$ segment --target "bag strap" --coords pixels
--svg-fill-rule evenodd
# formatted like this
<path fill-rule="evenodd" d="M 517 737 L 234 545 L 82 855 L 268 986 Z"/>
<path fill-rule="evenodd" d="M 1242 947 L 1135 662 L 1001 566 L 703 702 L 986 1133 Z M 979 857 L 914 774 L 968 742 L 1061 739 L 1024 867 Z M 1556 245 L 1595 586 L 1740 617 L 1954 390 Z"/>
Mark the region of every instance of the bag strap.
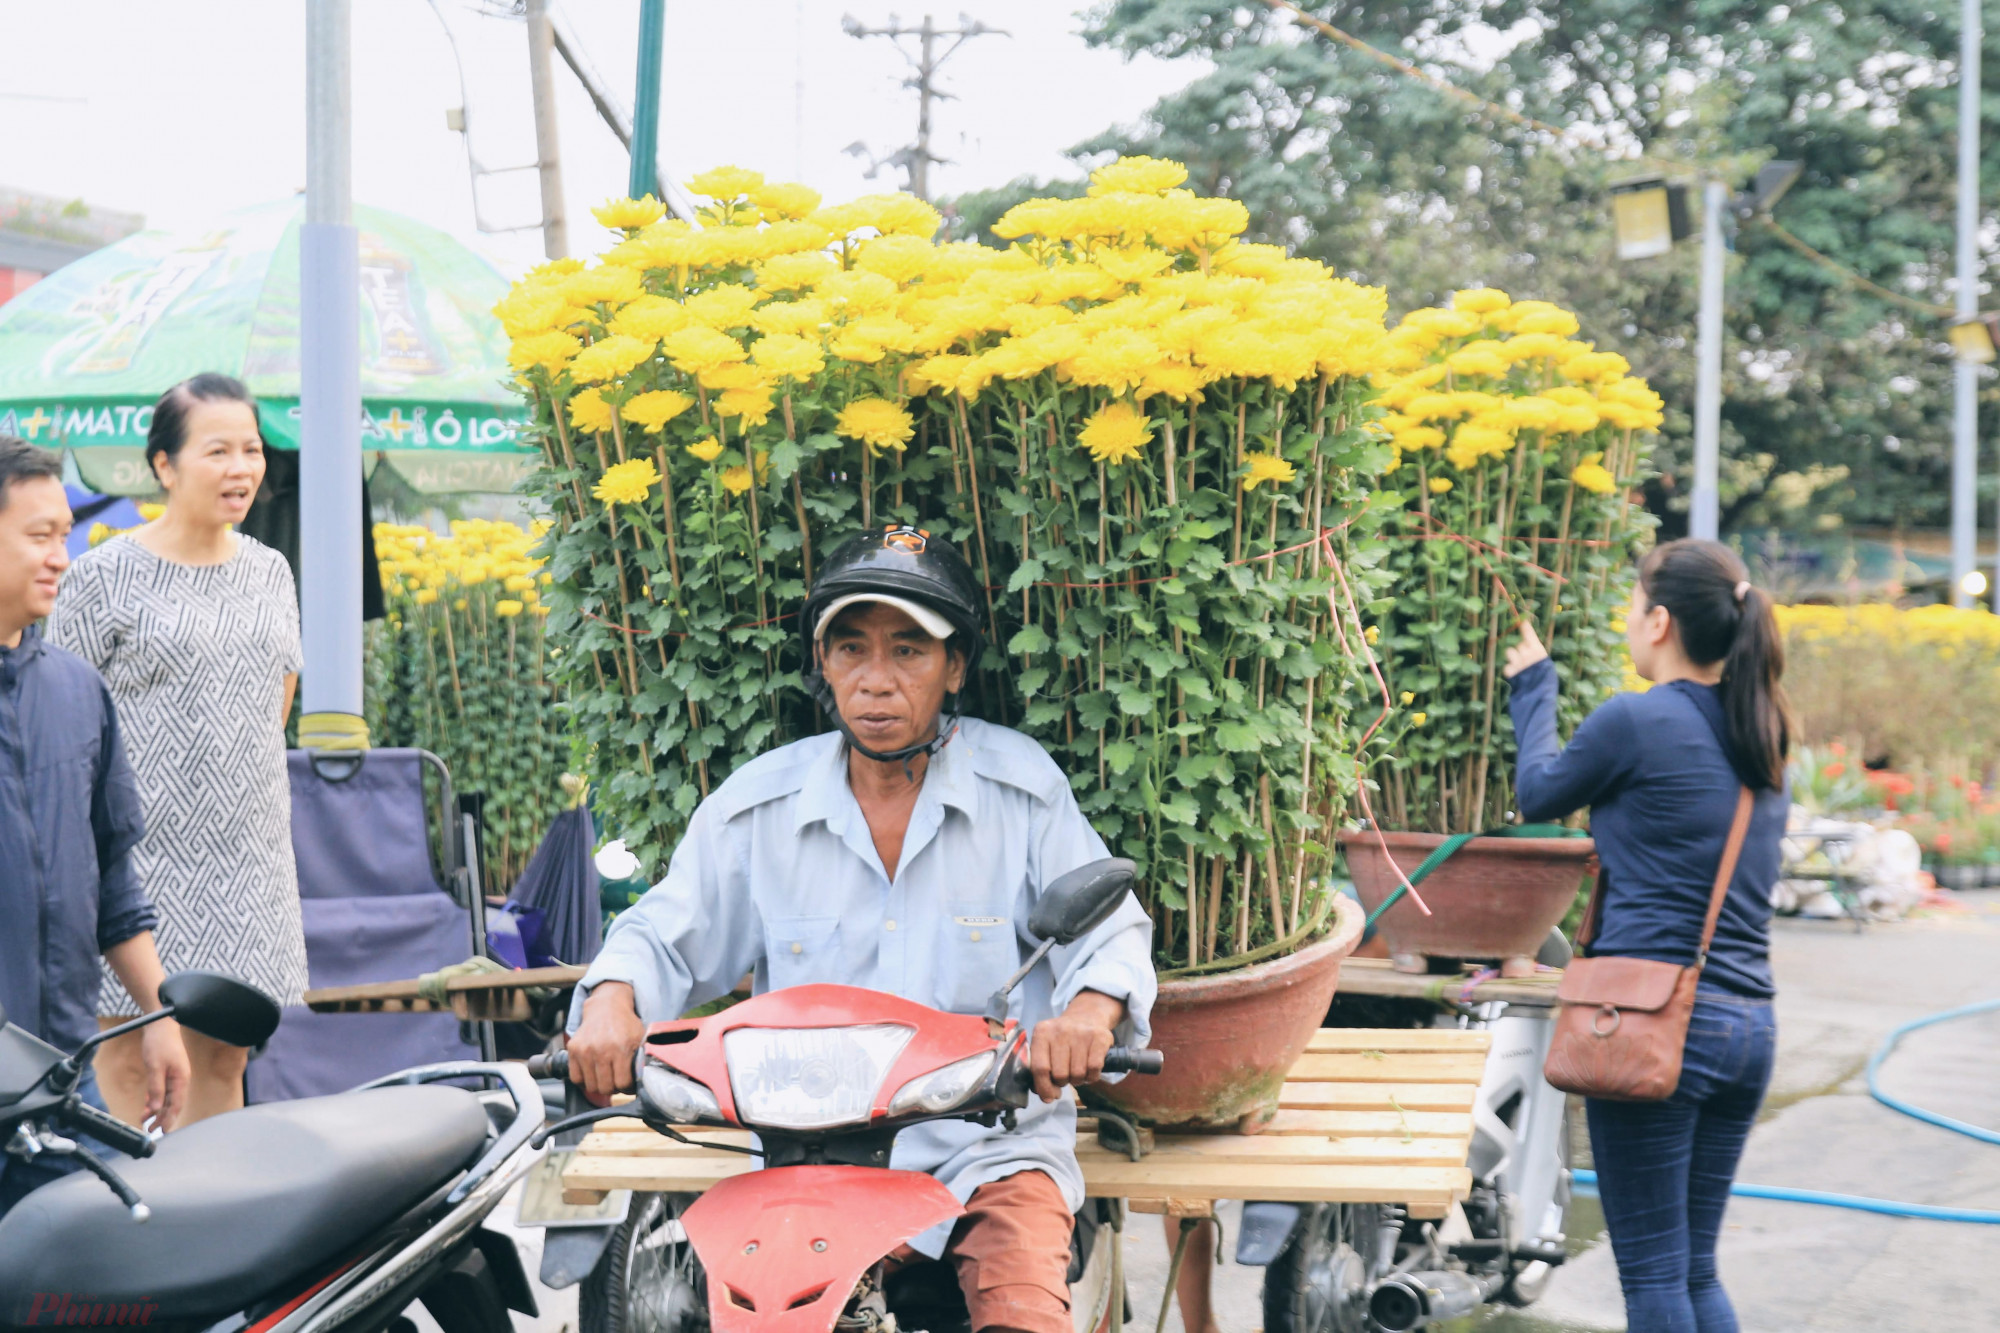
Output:
<path fill-rule="evenodd" d="M 1604 873 L 1601 866 L 1592 877 L 1590 891 L 1583 916 L 1579 924 L 1575 940 L 1576 949 L 1580 951 L 1586 948 L 1595 936 L 1597 930 Z"/>
<path fill-rule="evenodd" d="M 1741 787 L 1733 821 L 1718 870 L 1708 909 L 1696 965 L 1697 969 L 1704 967 L 1710 945 L 1718 923 L 1719 915 L 1734 874 L 1753 811 L 1754 799 L 1750 788 L 1746 785 Z"/>

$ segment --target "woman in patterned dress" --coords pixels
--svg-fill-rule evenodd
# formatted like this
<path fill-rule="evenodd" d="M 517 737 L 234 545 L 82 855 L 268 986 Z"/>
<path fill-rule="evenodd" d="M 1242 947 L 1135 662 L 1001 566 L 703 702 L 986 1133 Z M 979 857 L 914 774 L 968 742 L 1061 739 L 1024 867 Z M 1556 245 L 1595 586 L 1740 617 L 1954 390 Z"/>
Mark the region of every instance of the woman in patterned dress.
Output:
<path fill-rule="evenodd" d="M 145 455 L 168 498 L 161 516 L 82 555 L 66 577 L 47 629 L 49 639 L 92 661 L 110 685 L 138 780 L 146 833 L 133 853 L 135 869 L 159 911 L 158 946 L 167 973 L 199 967 L 239 977 L 287 1005 L 300 1004 L 307 970 L 289 818 L 290 802 L 283 733 L 300 667 L 298 607 L 289 565 L 279 553 L 230 528 L 244 519 L 264 477 L 265 462 L 256 406 L 241 382 L 206 373 L 167 390 L 154 408 Z M 242 1106 L 246 1051 L 185 1032 L 193 1077 L 183 1124 Z M 136 1124 L 143 1110 L 145 1082 L 136 1035 L 106 1044 L 95 1057 L 99 1081 L 111 1112 Z M 117 980 L 106 972 L 100 996 L 100 1024 L 109 1027 L 138 1011 Z"/>

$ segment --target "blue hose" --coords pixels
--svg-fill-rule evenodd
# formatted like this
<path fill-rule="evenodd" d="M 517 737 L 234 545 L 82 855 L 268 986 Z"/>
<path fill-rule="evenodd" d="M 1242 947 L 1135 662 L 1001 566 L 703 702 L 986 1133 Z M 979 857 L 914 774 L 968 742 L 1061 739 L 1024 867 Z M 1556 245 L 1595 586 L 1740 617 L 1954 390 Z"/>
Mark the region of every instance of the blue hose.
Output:
<path fill-rule="evenodd" d="M 1820 1191 L 1742 1184 L 1734 1184 L 1731 1189 L 1732 1196 L 1823 1205 L 1896 1217 L 1955 1222 L 2000 1225 L 2000 1212 L 1930 1206 Z M 1572 1174 L 1573 1183 L 1595 1192 L 1598 1177 L 1593 1170 L 1576 1169 Z"/>
<path fill-rule="evenodd" d="M 1731 1185 L 1732 1196 L 1823 1205 L 1896 1217 L 1953 1222 L 2000 1225 L 2000 1211 L 1947 1208 L 1820 1191 L 1742 1184 Z M 2000 999 L 1974 1003 L 1914 1020 L 1893 1029 L 1867 1063 L 1866 1074 L 1869 1092 L 1878 1102 L 1902 1114 L 1990 1144 L 2000 1145 L 2000 1133 L 1914 1106 L 1881 1090 L 1877 1073 L 1905 1034 L 1923 1027 L 2000 1008 Z M 1573 1183 L 1595 1193 L 1598 1173 L 1580 1168 L 1572 1173 Z"/>
<path fill-rule="evenodd" d="M 1990 1144 L 2000 1145 L 2000 1133 L 1914 1106 L 1883 1091 L 1878 1082 L 1878 1072 L 1901 1038 L 1909 1032 L 1938 1023 L 2000 1009 L 2000 1000 L 1989 1000 L 1960 1007 L 1907 1022 L 1892 1031 L 1868 1062 L 1866 1074 L 1869 1091 L 1876 1100 L 1894 1110 L 1917 1119 Z"/>

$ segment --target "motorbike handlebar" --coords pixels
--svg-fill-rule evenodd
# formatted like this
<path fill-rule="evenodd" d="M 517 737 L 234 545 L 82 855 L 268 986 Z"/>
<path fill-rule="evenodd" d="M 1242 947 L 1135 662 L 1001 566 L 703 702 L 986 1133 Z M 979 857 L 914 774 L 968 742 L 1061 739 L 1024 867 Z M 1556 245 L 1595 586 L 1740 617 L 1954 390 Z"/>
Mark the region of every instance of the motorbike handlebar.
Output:
<path fill-rule="evenodd" d="M 150 1135 L 82 1102 L 76 1102 L 64 1110 L 60 1118 L 66 1126 L 87 1134 L 134 1159 L 152 1156 L 156 1143 Z"/>
<path fill-rule="evenodd" d="M 531 1057 L 526 1063 L 530 1076 L 537 1079 L 552 1079 L 567 1082 L 569 1074 L 569 1058 L 566 1050 Z"/>
<path fill-rule="evenodd" d="M 1148 1075 L 1158 1074 L 1163 1070 L 1164 1060 L 1162 1052 L 1154 1049 L 1119 1047 L 1114 1046 L 1106 1054 L 1102 1072 L 1109 1074 L 1128 1073 Z"/>

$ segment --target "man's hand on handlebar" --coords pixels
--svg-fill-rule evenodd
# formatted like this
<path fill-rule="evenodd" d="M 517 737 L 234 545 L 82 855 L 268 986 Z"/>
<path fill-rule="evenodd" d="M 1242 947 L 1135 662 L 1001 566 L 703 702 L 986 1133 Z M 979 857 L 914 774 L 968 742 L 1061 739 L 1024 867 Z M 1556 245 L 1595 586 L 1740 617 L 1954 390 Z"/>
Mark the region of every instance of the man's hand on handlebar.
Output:
<path fill-rule="evenodd" d="M 582 1023 L 567 1043 L 569 1079 L 581 1085 L 594 1105 L 607 1105 L 613 1093 L 632 1090 L 634 1060 L 646 1030 L 637 1013 L 632 986 L 622 982 L 608 981 L 597 984 L 585 1000 Z"/>
<path fill-rule="evenodd" d="M 1052 1102 L 1058 1098 L 1062 1087 L 1092 1082 L 1103 1074 L 1106 1053 L 1112 1048 L 1115 1026 L 1125 1018 L 1125 1003 L 1094 991 L 1084 990 L 1060 1016 L 1036 1024 L 1029 1041 L 1029 1065 L 1037 1097 Z"/>

